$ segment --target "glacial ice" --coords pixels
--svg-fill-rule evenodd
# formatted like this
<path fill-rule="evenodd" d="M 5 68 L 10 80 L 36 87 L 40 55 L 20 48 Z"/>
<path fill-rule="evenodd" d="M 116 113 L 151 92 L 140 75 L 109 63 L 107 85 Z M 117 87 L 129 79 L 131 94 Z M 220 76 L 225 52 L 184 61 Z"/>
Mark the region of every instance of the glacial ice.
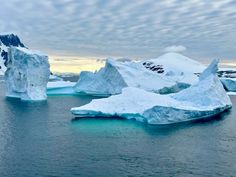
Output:
<path fill-rule="evenodd" d="M 11 97 L 16 97 L 22 100 L 45 100 L 47 97 L 46 93 L 46 89 L 47 83 L 49 79 L 50 72 L 49 68 L 50 68 L 48 61 L 48 57 L 40 52 L 26 49 L 21 47 L 10 47 L 8 50 L 8 58 L 7 69 L 5 73 L 5 81 L 7 89 L 6 90 L 6 96 Z"/>
<path fill-rule="evenodd" d="M 197 62 L 179 54 L 175 53 L 168 53 L 156 59 L 141 61 L 137 62 L 129 60 L 121 61 L 116 61 L 111 59 L 107 59 L 105 67 L 98 71 L 94 73 L 85 71 L 86 72 L 81 72 L 80 77 L 75 87 L 75 91 L 81 94 L 85 94 L 97 96 L 108 96 L 117 94 L 121 94 L 123 88 L 128 87 L 134 87 L 143 89 L 147 91 L 164 94 L 169 93 L 174 93 L 186 88 L 197 81 L 198 76 L 194 73 L 198 73 L 204 70 L 205 66 Z"/>
<path fill-rule="evenodd" d="M 232 104 L 229 97 L 226 93 L 219 79 L 216 74 L 218 61 L 214 60 L 200 76 L 198 82 L 186 89 L 174 94 L 162 95 L 146 91 L 138 88 L 128 87 L 123 89 L 121 94 L 112 96 L 108 98 L 94 100 L 88 104 L 80 107 L 71 108 L 71 112 L 77 117 L 112 117 L 116 116 L 128 119 L 133 119 L 151 124 L 168 124 L 199 119 L 210 117 L 218 114 L 232 107 Z"/>
<path fill-rule="evenodd" d="M 220 79 L 226 90 L 232 92 L 236 92 L 236 78 L 222 78 Z"/>

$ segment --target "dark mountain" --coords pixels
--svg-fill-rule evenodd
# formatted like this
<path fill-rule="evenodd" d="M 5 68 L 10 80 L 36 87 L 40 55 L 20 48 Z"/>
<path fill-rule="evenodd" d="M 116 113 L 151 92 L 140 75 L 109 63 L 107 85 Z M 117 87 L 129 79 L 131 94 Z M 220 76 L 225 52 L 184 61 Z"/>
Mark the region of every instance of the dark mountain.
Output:
<path fill-rule="evenodd" d="M 17 47 L 25 47 L 25 46 L 20 40 L 18 36 L 13 34 L 7 34 L 1 35 L 0 33 L 0 70 L 2 70 L 4 72 L 6 68 L 8 59 L 8 54 L 7 49 L 12 46 Z"/>
<path fill-rule="evenodd" d="M 12 46 L 19 47 L 25 47 L 23 43 L 22 43 L 17 35 L 11 34 L 8 34 L 4 35 L 0 35 L 0 42 L 6 46 L 8 47 Z"/>

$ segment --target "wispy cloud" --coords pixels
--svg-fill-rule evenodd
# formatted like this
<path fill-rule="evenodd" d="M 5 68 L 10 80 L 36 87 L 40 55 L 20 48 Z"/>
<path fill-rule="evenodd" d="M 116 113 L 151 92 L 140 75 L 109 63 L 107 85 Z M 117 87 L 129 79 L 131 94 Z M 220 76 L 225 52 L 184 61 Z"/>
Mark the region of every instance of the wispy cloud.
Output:
<path fill-rule="evenodd" d="M 169 46 L 164 49 L 164 52 L 182 52 L 186 50 L 186 47 L 181 45 L 171 45 L 173 46 Z"/>
<path fill-rule="evenodd" d="M 0 0 L 1 7 L 0 14 L 0 31 L 13 31 L 19 34 L 25 43 L 32 48 L 38 49 L 53 55 L 70 55 L 106 57 L 110 56 L 115 57 L 120 57 L 124 56 L 140 58 L 155 57 L 161 53 L 165 47 L 174 44 L 181 44 L 189 47 L 185 52 L 196 57 L 202 58 L 207 57 L 225 57 L 236 58 L 236 32 L 236 1 L 232 0 L 211 1 L 199 0 L 188 1 L 176 0 L 167 0 L 163 1 L 149 0 L 135 1 L 137 0 L 116 0 L 112 1 L 104 0 L 83 0 L 79 1 L 75 0 L 38 1 L 32 0 L 8 0 L 7 2 Z"/>

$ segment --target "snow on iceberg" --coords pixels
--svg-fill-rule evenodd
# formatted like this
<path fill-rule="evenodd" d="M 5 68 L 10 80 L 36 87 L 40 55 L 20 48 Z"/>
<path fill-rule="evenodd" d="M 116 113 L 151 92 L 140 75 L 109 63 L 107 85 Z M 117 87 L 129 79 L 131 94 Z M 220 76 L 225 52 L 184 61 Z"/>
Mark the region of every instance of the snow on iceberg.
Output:
<path fill-rule="evenodd" d="M 95 73 L 84 71 L 86 72 L 81 72 L 80 77 L 75 87 L 75 91 L 81 94 L 85 94 L 97 96 L 108 96 L 117 94 L 121 94 L 123 88 L 128 87 L 134 87 L 143 89 L 147 91 L 164 94 L 169 93 L 174 93 L 179 91 L 188 87 L 197 80 L 197 75 L 194 74 L 194 72 L 201 72 L 204 68 L 204 66 L 186 57 L 179 54 L 174 53 L 170 53 L 155 59 L 142 61 L 138 62 L 126 60 L 124 62 L 108 59 L 104 68 Z M 175 64 L 170 64 L 173 62 Z"/>
<path fill-rule="evenodd" d="M 5 73 L 5 80 L 7 89 L 6 90 L 6 96 L 11 97 L 17 97 L 23 100 L 44 100 L 47 98 L 46 93 L 46 89 L 47 83 L 49 79 L 50 72 L 49 68 L 50 68 L 48 61 L 48 57 L 40 52 L 36 51 L 29 50 L 25 48 L 17 47 L 10 47 L 8 50 L 8 58 L 7 69 Z"/>
<path fill-rule="evenodd" d="M 111 117 L 116 116 L 129 119 L 136 119 L 137 121 L 146 122 L 150 124 L 168 124 L 210 117 L 220 113 L 227 109 L 231 108 L 232 104 L 229 97 L 226 93 L 220 81 L 216 75 L 218 61 L 215 59 L 201 75 L 197 83 L 184 90 L 174 94 L 165 95 L 155 94 L 141 89 L 128 87 L 123 89 L 121 94 L 102 99 L 94 100 L 90 103 L 81 107 L 73 108 L 70 111 L 77 117 Z"/>

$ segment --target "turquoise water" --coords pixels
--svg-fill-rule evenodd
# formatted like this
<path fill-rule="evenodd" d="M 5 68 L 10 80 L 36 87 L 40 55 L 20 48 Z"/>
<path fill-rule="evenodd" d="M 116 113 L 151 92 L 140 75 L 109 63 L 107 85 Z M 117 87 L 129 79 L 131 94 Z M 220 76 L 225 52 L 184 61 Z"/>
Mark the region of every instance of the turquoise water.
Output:
<path fill-rule="evenodd" d="M 3 83 L 0 83 L 0 177 L 26 177 L 51 176 L 55 177 L 88 176 L 179 176 L 236 176 L 236 109 L 234 108 L 213 120 L 209 121 L 204 121 L 164 126 L 153 126 L 130 120 L 114 119 L 74 119 L 69 111 L 71 107 L 82 105 L 92 100 L 88 97 L 64 96 L 50 96 L 46 102 L 31 103 L 23 102 L 17 100 L 4 98 L 4 92 Z M 236 97 L 232 97 L 233 104 L 236 104 Z"/>

